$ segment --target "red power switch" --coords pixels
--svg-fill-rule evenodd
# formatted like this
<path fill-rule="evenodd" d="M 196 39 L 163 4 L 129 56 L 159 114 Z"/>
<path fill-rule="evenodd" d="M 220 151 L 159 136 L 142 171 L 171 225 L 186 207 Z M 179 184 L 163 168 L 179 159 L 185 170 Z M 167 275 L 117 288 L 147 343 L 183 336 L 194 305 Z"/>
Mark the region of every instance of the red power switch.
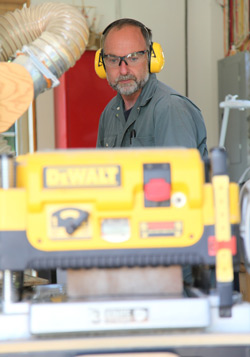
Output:
<path fill-rule="evenodd" d="M 149 201 L 160 202 L 170 200 L 171 194 L 171 188 L 170 183 L 165 181 L 165 179 L 161 178 L 152 178 L 144 187 L 145 198 Z"/>
<path fill-rule="evenodd" d="M 147 163 L 143 164 L 143 171 L 144 193 L 144 207 L 169 207 L 171 200 L 170 201 L 171 195 L 171 171 L 170 164 L 166 162 L 161 163 Z"/>

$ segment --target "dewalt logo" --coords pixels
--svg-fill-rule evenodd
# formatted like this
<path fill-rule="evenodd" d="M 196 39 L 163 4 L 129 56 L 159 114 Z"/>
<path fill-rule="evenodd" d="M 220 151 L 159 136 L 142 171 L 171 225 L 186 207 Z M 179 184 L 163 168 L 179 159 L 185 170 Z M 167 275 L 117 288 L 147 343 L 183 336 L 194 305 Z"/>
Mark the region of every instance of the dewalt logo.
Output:
<path fill-rule="evenodd" d="M 120 186 L 121 182 L 120 173 L 120 166 L 116 165 L 100 165 L 96 166 L 89 166 L 55 167 L 44 167 L 44 188 L 67 188 L 90 187 L 111 187 Z"/>

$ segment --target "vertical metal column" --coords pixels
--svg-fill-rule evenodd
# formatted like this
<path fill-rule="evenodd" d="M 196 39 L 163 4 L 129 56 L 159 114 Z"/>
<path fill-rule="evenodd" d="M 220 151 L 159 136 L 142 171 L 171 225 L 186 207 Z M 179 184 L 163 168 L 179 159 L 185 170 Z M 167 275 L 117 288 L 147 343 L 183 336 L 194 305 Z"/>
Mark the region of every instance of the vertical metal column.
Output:
<path fill-rule="evenodd" d="M 0 157 L 0 187 L 4 189 L 8 189 L 16 186 L 15 169 L 15 160 L 13 155 L 11 154 L 1 154 Z"/>

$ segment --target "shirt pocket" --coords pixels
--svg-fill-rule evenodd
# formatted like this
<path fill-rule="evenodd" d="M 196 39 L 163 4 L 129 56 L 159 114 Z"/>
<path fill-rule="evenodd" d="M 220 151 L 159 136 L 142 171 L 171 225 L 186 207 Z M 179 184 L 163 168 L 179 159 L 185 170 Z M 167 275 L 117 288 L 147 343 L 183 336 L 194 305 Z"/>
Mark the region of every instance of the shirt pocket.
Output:
<path fill-rule="evenodd" d="M 141 136 L 140 137 L 136 137 L 131 139 L 131 146 L 134 147 L 150 147 L 155 146 L 154 136 Z"/>
<path fill-rule="evenodd" d="M 105 148 L 110 148 L 115 147 L 117 139 L 117 136 L 111 136 L 107 137 L 103 137 L 105 138 L 101 141 L 101 146 Z"/>

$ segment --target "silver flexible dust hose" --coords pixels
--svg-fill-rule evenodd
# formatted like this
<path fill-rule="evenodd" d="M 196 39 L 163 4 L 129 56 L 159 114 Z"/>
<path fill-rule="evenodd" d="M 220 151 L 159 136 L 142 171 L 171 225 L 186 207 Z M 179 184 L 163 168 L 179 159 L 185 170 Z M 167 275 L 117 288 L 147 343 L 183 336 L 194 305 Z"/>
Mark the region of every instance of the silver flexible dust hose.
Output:
<path fill-rule="evenodd" d="M 16 10 L 0 16 L 0 61 L 7 61 L 12 56 L 17 55 L 13 62 L 17 63 L 23 66 L 28 70 L 32 77 L 34 85 L 34 97 L 48 89 L 52 86 L 59 84 L 57 79 L 65 72 L 74 65 L 84 52 L 88 42 L 89 32 L 86 20 L 80 10 L 73 6 L 62 3 L 44 3 L 39 5 Z"/>

